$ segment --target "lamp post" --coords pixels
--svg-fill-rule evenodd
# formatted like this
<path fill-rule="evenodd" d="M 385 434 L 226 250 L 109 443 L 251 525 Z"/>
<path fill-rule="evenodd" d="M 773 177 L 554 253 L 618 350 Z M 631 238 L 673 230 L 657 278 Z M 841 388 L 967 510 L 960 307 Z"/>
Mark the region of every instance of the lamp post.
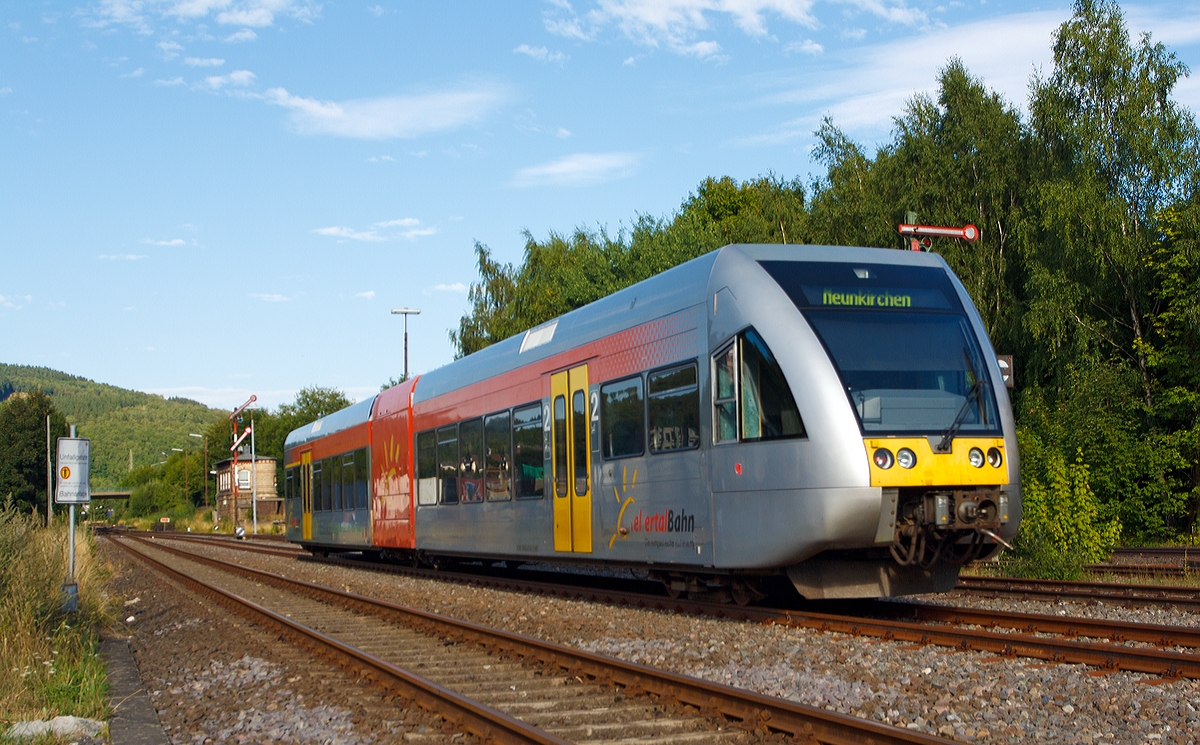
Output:
<path fill-rule="evenodd" d="M 203 472 L 205 472 L 204 483 L 204 505 L 207 510 L 209 505 L 208 498 L 208 484 L 207 471 L 209 470 L 208 457 L 208 449 L 207 436 L 194 433 L 189 433 L 189 437 L 191 437 L 203 439 L 204 445 L 204 453 Z"/>
<path fill-rule="evenodd" d="M 407 380 L 409 376 L 408 353 L 408 341 L 407 320 L 409 315 L 417 315 L 421 313 L 420 309 L 410 308 L 395 308 L 391 310 L 391 314 L 398 314 L 404 316 L 404 379 Z"/>
<path fill-rule="evenodd" d="M 189 501 L 187 485 L 188 485 L 187 460 L 187 452 L 181 448 L 172 448 L 173 451 L 182 453 L 183 461 L 184 484 L 183 495 L 185 504 Z"/>

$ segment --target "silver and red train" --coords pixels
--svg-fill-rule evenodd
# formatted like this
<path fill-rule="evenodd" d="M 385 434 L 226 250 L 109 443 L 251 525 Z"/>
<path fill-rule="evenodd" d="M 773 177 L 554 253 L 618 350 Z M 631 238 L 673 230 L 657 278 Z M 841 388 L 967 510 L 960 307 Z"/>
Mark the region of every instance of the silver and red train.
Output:
<path fill-rule="evenodd" d="M 804 597 L 817 598 L 883 596 L 950 589 L 964 561 L 990 556 L 1015 535 L 1021 511 L 1018 456 L 1011 407 L 984 325 L 964 288 L 939 255 L 894 250 L 821 246 L 729 245 L 292 431 L 285 443 L 285 489 L 288 538 L 315 551 L 362 550 L 396 560 L 433 563 L 464 560 L 598 564 L 642 569 L 663 580 L 671 592 L 721 593 L 743 601 L 759 596 L 769 578 L 788 579 Z"/>

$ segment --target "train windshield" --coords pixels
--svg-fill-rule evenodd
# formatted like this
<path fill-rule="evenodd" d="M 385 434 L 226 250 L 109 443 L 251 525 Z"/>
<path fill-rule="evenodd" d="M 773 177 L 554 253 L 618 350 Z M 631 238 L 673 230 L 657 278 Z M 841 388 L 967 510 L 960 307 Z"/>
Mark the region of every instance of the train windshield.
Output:
<path fill-rule="evenodd" d="M 1000 434 L 997 408 L 986 363 L 971 325 L 946 272 L 941 268 L 818 262 L 762 261 L 762 265 L 781 286 L 805 316 L 830 354 L 865 434 L 940 434 L 953 427 L 961 435 Z"/>

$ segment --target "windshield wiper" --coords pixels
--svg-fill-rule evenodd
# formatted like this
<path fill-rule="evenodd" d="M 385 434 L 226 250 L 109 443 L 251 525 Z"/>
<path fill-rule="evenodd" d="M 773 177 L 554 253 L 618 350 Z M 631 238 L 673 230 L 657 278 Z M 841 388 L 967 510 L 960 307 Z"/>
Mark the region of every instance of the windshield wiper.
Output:
<path fill-rule="evenodd" d="M 968 371 L 975 380 L 956 416 L 949 428 L 943 431 L 941 440 L 935 448 L 935 452 L 944 453 L 951 452 L 952 441 L 961 427 L 972 404 L 979 401 L 983 388 L 988 385 L 986 380 L 979 377 L 972 363 L 968 350 L 964 346 L 963 351 Z M 985 417 L 983 404 L 980 402 L 980 411 L 981 421 Z M 986 420 L 980 423 L 986 424 Z"/>

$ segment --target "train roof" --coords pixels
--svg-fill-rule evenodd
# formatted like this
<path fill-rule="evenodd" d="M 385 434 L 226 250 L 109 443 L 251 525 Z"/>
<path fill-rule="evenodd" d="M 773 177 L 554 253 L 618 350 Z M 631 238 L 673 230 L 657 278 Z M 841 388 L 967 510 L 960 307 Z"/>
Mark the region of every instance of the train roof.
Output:
<path fill-rule="evenodd" d="M 377 394 L 296 429 L 287 436 L 284 447 L 285 451 L 291 448 L 330 434 L 344 430 L 369 421 Z"/>
<path fill-rule="evenodd" d="M 421 376 L 415 389 L 414 404 L 449 392 L 491 376 L 504 373 L 611 334 L 616 330 L 632 327 L 697 304 L 703 303 L 710 273 L 719 251 L 713 251 L 600 299 Z"/>
<path fill-rule="evenodd" d="M 788 260 L 795 261 L 856 261 L 946 267 L 944 260 L 936 254 L 888 249 L 795 244 L 730 244 L 649 278 L 421 376 L 414 391 L 413 404 L 425 401 L 491 376 L 504 373 L 611 334 L 704 302 L 711 274 L 720 255 L 739 251 L 754 261 Z"/>

